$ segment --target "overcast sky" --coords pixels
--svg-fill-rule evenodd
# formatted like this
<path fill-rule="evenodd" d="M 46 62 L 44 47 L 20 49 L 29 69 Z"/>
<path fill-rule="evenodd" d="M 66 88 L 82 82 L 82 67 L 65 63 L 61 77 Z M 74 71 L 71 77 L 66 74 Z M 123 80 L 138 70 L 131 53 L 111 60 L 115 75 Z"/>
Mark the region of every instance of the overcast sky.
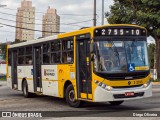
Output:
<path fill-rule="evenodd" d="M 60 15 L 61 19 L 60 18 L 61 23 L 65 23 L 65 24 L 78 22 L 85 21 L 93 19 L 93 1 L 95 0 L 32 0 L 32 3 L 33 5 L 36 9 L 36 19 L 41 19 L 34 21 L 38 24 L 42 24 L 42 18 L 43 14 L 44 12 L 45 13 L 49 5 L 52 9 L 53 8 L 57 9 L 58 14 Z M 16 9 L 19 7 L 20 7 L 21 3 L 22 0 L 0 0 L 0 4 L 3 5 L 7 5 L 7 7 L 1 8 L 0 7 L 0 12 L 12 14 L 16 15 L 17 10 L 10 10 L 7 8 Z M 13 41 L 15 38 L 15 28 L 8 27 L 3 25 L 3 27 L 0 27 L 0 42 L 11 41 Z M 80 23 L 75 25 L 80 25 L 78 26 L 75 26 L 61 25 L 60 30 L 61 32 L 65 32 L 79 29 L 81 28 L 79 26 L 89 27 L 93 25 L 93 21 L 88 21 L 90 22 Z M 102 0 L 97 0 L 97 25 L 101 25 L 101 16 Z M 113 2 L 112 0 L 105 0 L 105 11 L 109 11 L 110 10 L 110 6 L 114 3 Z M 7 15 L 0 13 L 0 18 L 3 18 L 16 21 L 16 17 L 15 16 Z M 0 23 L 3 23 L 15 26 L 16 25 L 15 22 L 12 22 L 0 19 Z M 35 38 L 40 37 L 43 35 L 39 32 L 35 32 Z M 42 30 L 42 26 L 41 25 L 37 25 L 36 24 L 35 29 Z M 68 14 L 83 15 L 85 16 L 80 16 L 64 15 L 62 14 Z M 105 23 L 107 24 L 107 22 L 105 19 Z M 38 13 L 38 12 L 42 12 L 42 13 Z"/>

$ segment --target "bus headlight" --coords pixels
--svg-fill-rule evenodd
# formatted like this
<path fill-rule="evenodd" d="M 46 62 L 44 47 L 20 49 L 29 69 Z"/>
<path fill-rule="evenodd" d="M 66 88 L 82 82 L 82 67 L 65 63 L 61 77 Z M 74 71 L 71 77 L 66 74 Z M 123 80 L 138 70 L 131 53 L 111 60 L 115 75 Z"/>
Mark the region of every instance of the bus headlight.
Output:
<path fill-rule="evenodd" d="M 112 87 L 108 86 L 107 85 L 105 89 L 109 91 L 111 91 Z"/>
<path fill-rule="evenodd" d="M 109 91 L 113 88 L 112 87 L 102 83 L 103 82 L 99 82 L 98 80 L 95 80 L 95 83 L 99 85 L 97 86 L 99 86 L 104 89 Z"/>
<path fill-rule="evenodd" d="M 151 80 L 149 80 L 142 86 L 145 88 L 149 86 L 151 82 Z"/>

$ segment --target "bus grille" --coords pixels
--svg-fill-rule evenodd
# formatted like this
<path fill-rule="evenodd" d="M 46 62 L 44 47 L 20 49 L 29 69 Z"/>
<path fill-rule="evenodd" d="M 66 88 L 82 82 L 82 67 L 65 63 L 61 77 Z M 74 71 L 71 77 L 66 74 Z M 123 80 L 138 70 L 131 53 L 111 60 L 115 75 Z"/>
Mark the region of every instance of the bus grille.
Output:
<path fill-rule="evenodd" d="M 144 71 L 146 72 L 138 72 L 124 73 L 112 73 L 108 74 L 104 73 L 96 73 L 97 75 L 106 79 L 111 80 L 129 80 L 138 79 L 142 79 L 148 76 L 150 73 L 149 71 Z M 126 79 L 126 78 L 130 78 L 131 79 Z"/>
<path fill-rule="evenodd" d="M 116 89 L 119 88 L 129 88 L 136 87 L 140 87 L 144 84 L 140 84 L 140 85 L 128 86 L 113 86 L 111 87 Z"/>

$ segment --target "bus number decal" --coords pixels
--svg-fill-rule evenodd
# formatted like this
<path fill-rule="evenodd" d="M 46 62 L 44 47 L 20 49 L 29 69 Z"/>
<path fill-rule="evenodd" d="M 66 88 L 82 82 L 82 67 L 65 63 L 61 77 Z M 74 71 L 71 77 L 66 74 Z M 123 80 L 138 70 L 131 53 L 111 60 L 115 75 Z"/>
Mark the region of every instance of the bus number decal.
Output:
<path fill-rule="evenodd" d="M 106 30 L 104 29 L 102 29 L 102 35 L 105 35 L 106 34 Z"/>
<path fill-rule="evenodd" d="M 111 35 L 112 30 L 110 29 L 108 29 L 108 35 Z"/>
<path fill-rule="evenodd" d="M 122 29 L 120 29 L 120 35 L 124 35 L 124 30 Z"/>
<path fill-rule="evenodd" d="M 100 29 L 96 29 L 95 32 L 95 36 L 146 36 L 146 31 L 142 29 L 134 28 L 104 28 Z"/>
<path fill-rule="evenodd" d="M 136 35 L 140 35 L 140 30 L 136 30 Z"/>
<path fill-rule="evenodd" d="M 118 30 L 116 29 L 114 29 L 114 35 L 118 35 Z"/>

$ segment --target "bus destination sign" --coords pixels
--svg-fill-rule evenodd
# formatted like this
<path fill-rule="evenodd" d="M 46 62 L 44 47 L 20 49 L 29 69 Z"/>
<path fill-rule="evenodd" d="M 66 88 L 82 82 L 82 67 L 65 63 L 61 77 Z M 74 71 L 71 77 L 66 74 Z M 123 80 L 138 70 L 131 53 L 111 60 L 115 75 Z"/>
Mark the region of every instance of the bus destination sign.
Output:
<path fill-rule="evenodd" d="M 146 36 L 146 30 L 145 29 L 137 28 L 98 28 L 97 30 L 96 28 L 94 32 L 95 36 L 95 37 L 102 36 Z"/>

